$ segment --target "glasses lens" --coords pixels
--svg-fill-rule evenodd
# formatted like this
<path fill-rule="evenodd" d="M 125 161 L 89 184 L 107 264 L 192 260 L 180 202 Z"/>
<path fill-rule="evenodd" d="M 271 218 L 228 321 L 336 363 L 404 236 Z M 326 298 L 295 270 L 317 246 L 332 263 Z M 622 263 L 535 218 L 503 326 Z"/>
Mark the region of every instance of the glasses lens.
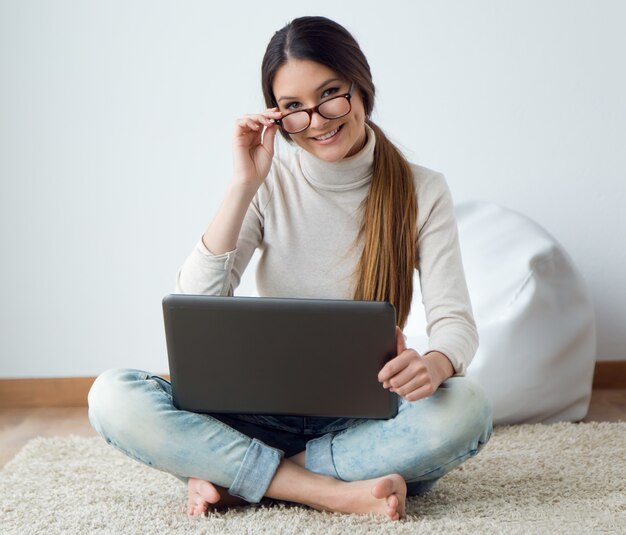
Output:
<path fill-rule="evenodd" d="M 282 124 L 284 128 L 287 132 L 296 132 L 304 129 L 308 126 L 309 120 L 309 116 L 307 112 L 296 112 L 285 116 L 282 120 Z"/>
<path fill-rule="evenodd" d="M 321 104 L 319 108 L 320 112 L 324 117 L 329 118 L 337 118 L 347 114 L 350 110 L 350 103 L 347 98 L 342 96 L 331 99 Z"/>

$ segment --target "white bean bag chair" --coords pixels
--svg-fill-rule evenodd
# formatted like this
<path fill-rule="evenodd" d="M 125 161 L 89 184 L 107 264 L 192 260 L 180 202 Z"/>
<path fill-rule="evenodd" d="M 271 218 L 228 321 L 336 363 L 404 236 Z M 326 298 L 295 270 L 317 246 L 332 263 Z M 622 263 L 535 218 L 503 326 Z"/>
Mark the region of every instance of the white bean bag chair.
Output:
<path fill-rule="evenodd" d="M 586 416 L 590 401 L 596 349 L 595 321 L 592 302 L 585 283 L 566 251 L 547 231 L 526 216 L 491 202 L 473 201 L 459 204 L 455 207 L 464 267 L 480 341 L 478 350 L 466 375 L 484 386 L 493 403 L 495 424 L 578 421 Z M 409 347 L 426 348 L 425 328 L 419 285 L 417 282 L 410 321 L 405 332 Z M 422 311 L 418 321 L 413 320 L 416 310 Z"/>

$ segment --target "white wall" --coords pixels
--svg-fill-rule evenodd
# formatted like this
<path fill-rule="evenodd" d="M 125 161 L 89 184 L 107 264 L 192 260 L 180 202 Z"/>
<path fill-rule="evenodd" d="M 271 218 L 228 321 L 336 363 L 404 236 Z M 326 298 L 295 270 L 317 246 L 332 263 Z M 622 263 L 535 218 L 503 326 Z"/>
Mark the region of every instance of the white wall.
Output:
<path fill-rule="evenodd" d="M 478 198 L 492 200 L 529 215 L 551 232 L 568 250 L 593 292 L 598 324 L 598 360 L 626 360 L 625 208 L 626 202 L 626 71 L 624 67 L 626 3 L 618 1 L 385 1 L 253 2 L 5 1 L 0 1 L 0 192 L 1 244 L 0 377 L 92 376 L 111 366 L 130 366 L 162 372 L 168 370 L 160 299 L 174 288 L 175 273 L 212 218 L 231 176 L 230 138 L 235 117 L 264 108 L 260 87 L 260 62 L 270 36 L 290 20 L 301 15 L 325 15 L 345 25 L 358 40 L 371 65 L 379 97 L 374 117 L 411 160 L 445 173 L 456 202 Z M 254 296 L 254 273 L 251 265 L 237 294 Z"/>

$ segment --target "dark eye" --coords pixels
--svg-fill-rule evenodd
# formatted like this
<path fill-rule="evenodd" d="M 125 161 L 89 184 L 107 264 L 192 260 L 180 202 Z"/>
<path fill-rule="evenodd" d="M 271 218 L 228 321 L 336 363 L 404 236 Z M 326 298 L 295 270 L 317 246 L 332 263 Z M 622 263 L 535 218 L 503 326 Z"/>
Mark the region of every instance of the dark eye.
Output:
<path fill-rule="evenodd" d="M 322 98 L 329 96 L 339 91 L 339 87 L 333 87 L 325 90 L 322 94 Z M 299 104 L 298 102 L 293 102 L 286 105 L 286 110 L 290 111 L 294 109 L 292 106 Z"/>

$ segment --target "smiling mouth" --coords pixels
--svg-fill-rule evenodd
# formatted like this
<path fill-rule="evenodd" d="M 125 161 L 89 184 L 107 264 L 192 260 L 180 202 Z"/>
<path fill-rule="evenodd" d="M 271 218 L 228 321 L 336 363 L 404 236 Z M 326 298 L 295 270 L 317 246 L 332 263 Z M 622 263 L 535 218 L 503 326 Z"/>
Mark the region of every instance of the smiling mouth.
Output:
<path fill-rule="evenodd" d="M 322 141 L 330 138 L 337 134 L 343 127 L 344 123 L 337 128 L 323 135 L 315 137 L 311 138 L 319 141 Z"/>

